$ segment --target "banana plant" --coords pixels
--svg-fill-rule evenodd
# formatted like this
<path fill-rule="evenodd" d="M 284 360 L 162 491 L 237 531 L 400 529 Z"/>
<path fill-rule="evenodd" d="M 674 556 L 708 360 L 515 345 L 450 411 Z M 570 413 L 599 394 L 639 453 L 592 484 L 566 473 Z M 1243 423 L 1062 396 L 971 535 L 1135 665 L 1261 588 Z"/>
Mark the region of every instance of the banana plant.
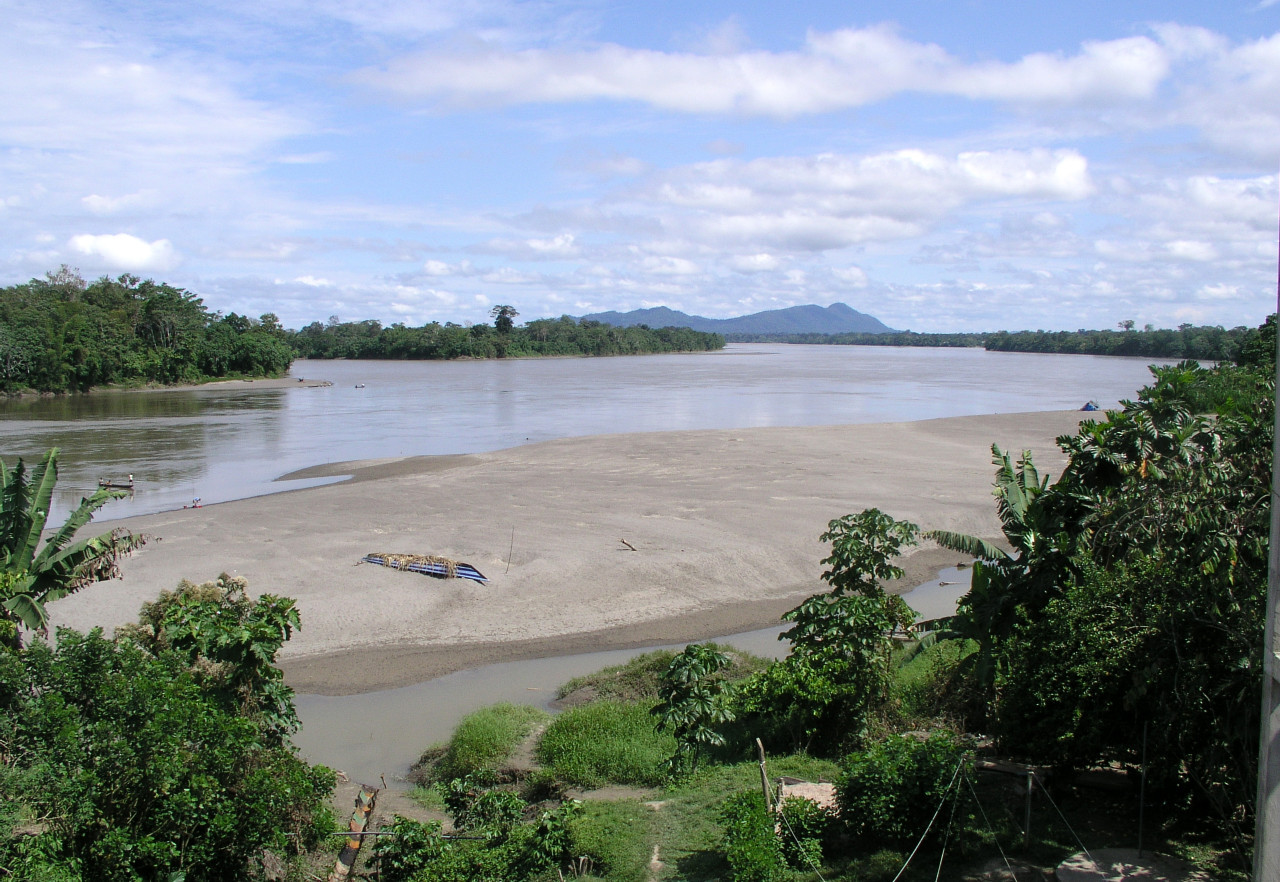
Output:
<path fill-rule="evenodd" d="M 118 576 L 118 559 L 144 544 L 146 538 L 120 529 L 89 538 L 74 541 L 74 536 L 107 502 L 128 495 L 123 491 L 101 488 L 82 500 L 63 525 L 41 544 L 57 479 L 59 448 L 50 448 L 29 474 L 21 458 L 11 470 L 0 461 L 0 573 L 7 577 L 0 582 L 0 608 L 4 619 L 37 633 L 48 634 L 46 604 L 76 592 L 89 585 Z"/>
<path fill-rule="evenodd" d="M 1049 487 L 1049 479 L 1040 475 L 1026 450 L 1015 463 L 1011 455 L 993 444 L 992 452 L 996 475 L 993 493 L 997 500 L 997 511 L 1010 552 L 982 538 L 949 531 L 935 530 L 923 534 L 944 547 L 975 557 L 970 591 L 960 600 L 955 625 L 959 632 L 976 640 L 981 647 L 977 664 L 980 678 L 989 684 L 994 676 L 994 647 L 1016 625 L 1019 605 L 1036 599 L 1027 578 L 1033 561 L 1050 545 L 1055 532 L 1051 524 L 1053 516 L 1036 503 Z"/>

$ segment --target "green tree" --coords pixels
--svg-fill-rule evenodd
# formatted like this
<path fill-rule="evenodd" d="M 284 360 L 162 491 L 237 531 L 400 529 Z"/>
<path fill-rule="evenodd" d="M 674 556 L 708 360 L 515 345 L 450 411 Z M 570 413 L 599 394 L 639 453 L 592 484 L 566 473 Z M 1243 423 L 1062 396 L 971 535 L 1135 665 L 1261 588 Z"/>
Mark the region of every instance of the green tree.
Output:
<path fill-rule="evenodd" d="M 490 310 L 490 314 L 494 321 L 494 326 L 497 333 L 504 336 L 508 336 L 512 332 L 514 325 L 514 318 L 519 315 L 515 308 L 509 305 L 497 305 Z"/>
<path fill-rule="evenodd" d="M 659 689 L 659 702 L 651 711 L 658 719 L 655 727 L 658 732 L 671 732 L 677 743 L 677 751 L 667 762 L 668 769 L 673 775 L 696 770 L 700 755 L 706 748 L 724 745 L 725 739 L 717 727 L 735 719 L 735 714 L 727 701 L 726 683 L 721 674 L 731 663 L 730 657 L 708 644 L 691 644 L 673 658 L 663 675 Z"/>
<path fill-rule="evenodd" d="M 892 631 L 910 626 L 915 615 L 900 597 L 886 593 L 881 582 L 900 578 L 903 572 L 892 560 L 918 541 L 917 525 L 894 519 L 875 508 L 830 521 L 821 539 L 833 543 L 823 578 L 833 588 L 830 592 L 814 595 L 781 617 L 793 626 L 779 637 L 792 642 L 791 655 L 748 679 L 740 688 L 742 714 L 751 716 L 754 729 L 766 732 L 773 744 L 790 750 L 805 749 L 826 755 L 837 754 L 860 742 L 865 735 L 871 712 L 887 695 Z"/>
<path fill-rule="evenodd" d="M 300 617 L 292 599 L 263 594 L 255 600 L 248 596 L 246 579 L 221 574 L 216 581 L 197 585 L 184 580 L 174 592 L 164 591 L 156 601 L 142 605 L 138 624 L 118 629 L 117 639 L 131 639 L 155 655 L 168 653 L 185 659 L 196 682 L 228 712 L 258 721 L 264 732 L 278 742 L 298 729 L 298 721 L 293 705 L 293 691 L 284 684 L 283 674 L 274 663 L 278 652 L 300 626 Z"/>
<path fill-rule="evenodd" d="M 0 650 L 0 725 L 5 733 L 5 774 L 0 776 L 0 803 L 20 805 L 24 814 L 41 820 L 35 849 L 0 829 L 0 864 L 17 878 L 44 878 L 48 868 L 59 867 L 67 874 L 53 878 L 101 882 L 166 879 L 182 873 L 189 882 L 252 878 L 264 848 L 284 856 L 315 845 L 334 825 L 324 802 L 335 781 L 330 770 L 303 764 L 287 745 L 264 742 L 258 723 L 228 710 L 198 683 L 183 659 L 167 652 L 154 656 L 132 641 L 109 642 L 98 629 L 86 635 L 60 628 L 56 647 L 40 640 L 24 650 Z"/>
<path fill-rule="evenodd" d="M 40 546 L 41 535 L 44 531 L 57 478 L 58 448 L 51 448 L 29 475 L 21 458 L 11 470 L 0 461 L 0 571 L 8 576 L 0 604 L 8 620 L 32 631 L 47 632 L 48 623 L 45 604 L 117 575 L 119 558 L 145 543 L 145 537 L 120 530 L 73 542 L 74 536 L 105 503 L 125 495 L 122 491 L 100 489 L 81 501 L 63 525 Z"/>
<path fill-rule="evenodd" d="M 1068 768 L 1106 761 L 1137 762 L 1144 724 L 1157 753 L 1151 763 L 1151 782 L 1169 806 L 1181 805 L 1200 817 L 1215 817 L 1245 840 L 1256 771 L 1262 628 L 1265 611 L 1270 483 L 1275 391 L 1271 364 L 1243 368 L 1225 363 L 1213 369 L 1183 363 L 1153 370 L 1153 382 L 1103 421 L 1085 421 L 1077 433 L 1057 439 L 1068 458 L 1064 473 L 1052 484 L 1039 477 L 1026 454 L 1016 465 L 996 448 L 996 498 L 1010 553 L 971 537 L 932 533 L 944 543 L 979 555 L 972 591 L 960 603 L 959 629 L 978 640 L 989 665 L 974 671 L 989 714 L 985 724 L 1006 751 Z"/>

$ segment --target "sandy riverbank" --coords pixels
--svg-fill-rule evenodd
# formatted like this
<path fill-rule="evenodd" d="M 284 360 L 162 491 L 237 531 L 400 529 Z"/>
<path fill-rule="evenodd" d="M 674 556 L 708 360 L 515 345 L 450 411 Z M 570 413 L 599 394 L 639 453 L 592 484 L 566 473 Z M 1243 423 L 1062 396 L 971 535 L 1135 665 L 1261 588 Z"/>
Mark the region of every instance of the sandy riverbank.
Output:
<path fill-rule="evenodd" d="M 821 588 L 822 531 L 830 518 L 874 506 L 922 525 L 995 537 L 999 528 L 991 495 L 990 444 L 1034 450 L 1042 473 L 1058 474 L 1063 462 L 1053 438 L 1076 429 L 1081 413 L 1055 412 L 870 425 L 677 432 L 564 439 L 484 454 L 357 462 L 306 470 L 287 477 L 352 475 L 348 482 L 111 523 L 152 537 L 148 545 L 123 563 L 124 580 L 95 586 L 51 606 L 55 622 L 83 629 L 101 624 L 108 630 L 135 617 L 140 604 L 184 578 L 202 582 L 225 570 L 248 578 L 251 591 L 297 597 L 304 627 L 281 653 L 287 680 L 299 691 L 338 694 L 393 687 L 490 662 L 702 638 L 768 625 L 800 598 Z M 490 578 L 488 585 L 401 573 L 356 561 L 376 551 L 437 554 L 472 563 Z M 927 547 L 908 558 L 904 590 L 958 559 L 953 553 Z"/>

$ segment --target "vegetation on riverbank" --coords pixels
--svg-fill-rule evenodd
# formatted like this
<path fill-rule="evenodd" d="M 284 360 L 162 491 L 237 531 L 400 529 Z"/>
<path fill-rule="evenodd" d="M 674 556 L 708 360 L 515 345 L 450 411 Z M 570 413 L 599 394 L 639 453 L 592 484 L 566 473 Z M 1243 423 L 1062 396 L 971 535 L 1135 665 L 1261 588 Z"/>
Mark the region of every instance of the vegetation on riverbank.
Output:
<path fill-rule="evenodd" d="M 313 323 L 296 332 L 289 332 L 289 341 L 299 358 L 395 359 L 416 360 L 558 356 L 600 356 L 721 350 L 725 341 L 721 335 L 671 327 L 658 329 L 641 326 L 621 328 L 565 316 L 558 319 L 538 319 L 516 327 L 510 320 L 516 313 L 512 309 L 509 314 L 495 318 L 495 325 L 477 324 L 467 327 L 433 322 L 414 329 L 400 324 L 384 327 L 378 321 Z"/>
<path fill-rule="evenodd" d="M 249 600 L 243 581 L 225 576 L 201 586 L 186 583 L 143 608 L 140 622 L 107 639 L 98 628 L 86 634 L 59 628 L 56 644 L 35 640 L 29 647 L 0 649 L 0 807 L 0 877 L 57 882 L 251 879 L 301 862 L 308 849 L 328 850 L 334 825 L 326 800 L 335 783 L 332 771 L 300 761 L 287 738 L 298 727 L 291 696 L 274 664 L 277 652 L 299 623 L 291 601 L 266 595 Z"/>
<path fill-rule="evenodd" d="M 199 297 L 183 289 L 129 275 L 87 282 L 64 265 L 60 270 L 23 284 L 0 288 L 0 393 L 36 392 L 53 393 L 84 391 L 100 386 L 193 383 L 216 378 L 280 376 L 286 371 L 294 357 L 276 317 L 269 313 L 255 320 L 233 313 L 226 316 L 208 311 Z"/>
<path fill-rule="evenodd" d="M 1242 326 L 1230 329 L 1184 324 L 1175 329 L 1157 329 L 1150 326 L 1140 329 L 1130 327 L 1117 330 L 959 332 L 953 333 L 916 333 L 912 332 L 808 334 L 730 334 L 725 337 L 729 342 L 780 342 L 784 343 L 942 348 L 983 348 L 989 351 L 1141 357 L 1166 360 L 1233 361 L 1258 339 L 1259 329 Z"/>

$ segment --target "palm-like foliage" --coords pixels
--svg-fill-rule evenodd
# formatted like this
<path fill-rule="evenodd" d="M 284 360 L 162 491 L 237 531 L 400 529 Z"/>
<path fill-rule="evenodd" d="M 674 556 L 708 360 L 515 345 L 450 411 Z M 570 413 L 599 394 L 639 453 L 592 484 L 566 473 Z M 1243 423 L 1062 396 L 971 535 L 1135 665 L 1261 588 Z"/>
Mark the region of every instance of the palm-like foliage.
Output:
<path fill-rule="evenodd" d="M 104 504 L 126 493 L 102 488 L 82 500 L 63 525 L 41 545 L 57 476 L 58 448 L 51 448 L 28 474 L 22 459 L 11 470 L 0 461 L 0 573 L 8 576 L 0 603 L 4 618 L 34 631 L 47 631 L 46 604 L 117 575 L 119 558 L 145 543 L 145 537 L 118 530 L 73 542 L 74 536 Z"/>
<path fill-rule="evenodd" d="M 996 472 L 994 490 L 1002 531 L 1013 552 L 1007 551 L 981 538 L 949 531 L 930 531 L 923 535 L 945 547 L 977 558 L 973 568 L 970 590 L 960 601 L 954 623 L 960 633 L 977 641 L 981 648 L 976 661 L 979 680 L 989 686 L 995 675 L 996 646 L 1010 633 L 1020 617 L 1020 608 L 1043 601 L 1043 585 L 1029 577 L 1035 562 L 1051 551 L 1060 532 L 1057 515 L 1043 505 L 1042 498 L 1049 486 L 1049 479 L 1041 476 L 1032 461 L 1030 451 L 1024 451 L 1015 464 L 1011 455 L 993 444 L 991 449 Z"/>

